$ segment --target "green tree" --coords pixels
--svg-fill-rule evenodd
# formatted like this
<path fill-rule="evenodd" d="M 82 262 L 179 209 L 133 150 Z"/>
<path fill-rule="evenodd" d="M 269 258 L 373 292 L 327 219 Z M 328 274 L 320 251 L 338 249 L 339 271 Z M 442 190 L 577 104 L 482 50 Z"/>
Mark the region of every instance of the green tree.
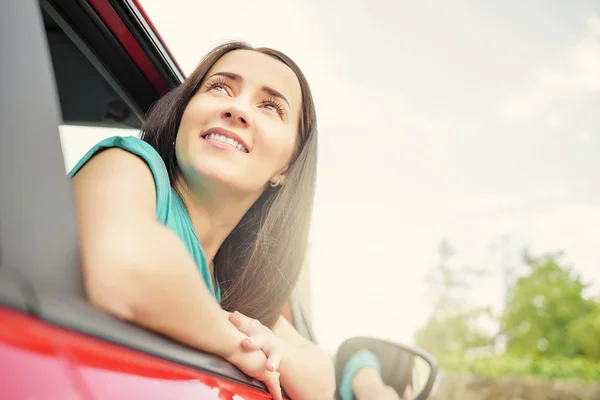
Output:
<path fill-rule="evenodd" d="M 568 340 L 574 343 L 577 348 L 579 353 L 589 359 L 600 361 L 600 303 L 596 300 L 590 300 L 589 305 L 590 311 L 580 316 L 570 323 L 566 331 Z"/>
<path fill-rule="evenodd" d="M 416 333 L 415 340 L 417 345 L 429 351 L 438 357 L 448 355 L 462 355 L 471 349 L 490 345 L 494 341 L 489 335 L 479 328 L 480 318 L 491 317 L 491 310 L 488 308 L 472 309 L 464 301 L 466 293 L 475 279 L 485 274 L 486 270 L 469 267 L 457 267 L 452 264 L 452 258 L 456 253 L 453 247 L 446 241 L 442 241 L 438 247 L 439 263 L 427 276 L 426 282 L 430 287 L 436 298 L 433 312 L 426 325 Z"/>
<path fill-rule="evenodd" d="M 547 254 L 534 258 L 525 251 L 524 256 L 525 263 L 529 268 L 529 274 L 517 280 L 508 297 L 505 311 L 501 320 L 503 332 L 507 340 L 507 352 L 517 355 L 543 355 L 547 357 L 558 356 L 572 357 L 581 353 L 580 344 L 568 337 L 567 332 L 571 329 L 574 335 L 591 321 L 576 321 L 593 310 L 591 303 L 582 296 L 586 286 L 570 267 L 561 262 L 562 253 Z"/>
<path fill-rule="evenodd" d="M 415 339 L 416 345 L 427 350 L 437 357 L 454 356 L 462 357 L 463 355 L 471 350 L 487 347 L 493 345 L 493 337 L 486 332 L 479 328 L 481 317 L 491 317 L 491 311 L 487 308 L 459 311 L 452 314 L 437 315 L 433 314 L 429 319 L 427 324 L 421 329 L 417 331 Z"/>
<path fill-rule="evenodd" d="M 475 278 L 485 275 L 488 272 L 484 269 L 478 269 L 467 266 L 457 267 L 451 262 L 456 253 L 455 249 L 450 245 L 448 241 L 443 240 L 438 247 L 438 253 L 440 261 L 426 277 L 426 282 L 435 296 L 434 312 L 437 316 L 447 314 L 453 314 L 457 311 L 464 310 L 467 306 L 464 302 L 465 295 Z"/>

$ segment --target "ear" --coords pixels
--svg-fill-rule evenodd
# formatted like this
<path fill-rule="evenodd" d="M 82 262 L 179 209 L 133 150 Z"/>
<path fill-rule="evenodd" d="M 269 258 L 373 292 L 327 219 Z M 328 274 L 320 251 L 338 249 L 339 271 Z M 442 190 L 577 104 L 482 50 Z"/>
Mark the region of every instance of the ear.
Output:
<path fill-rule="evenodd" d="M 289 169 L 289 165 L 286 165 L 281 171 L 270 179 L 270 184 L 276 184 L 279 180 L 279 185 L 283 186 L 285 184 L 287 175 L 284 173 Z"/>

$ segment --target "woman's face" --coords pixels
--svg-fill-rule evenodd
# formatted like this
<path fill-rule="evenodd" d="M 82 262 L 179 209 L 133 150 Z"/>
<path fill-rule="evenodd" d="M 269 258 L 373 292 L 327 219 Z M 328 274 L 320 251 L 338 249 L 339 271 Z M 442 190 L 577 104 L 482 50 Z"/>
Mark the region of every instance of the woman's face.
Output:
<path fill-rule="evenodd" d="M 176 155 L 183 177 L 188 184 L 200 183 L 204 186 L 214 184 L 225 185 L 230 189 L 243 194 L 261 193 L 269 182 L 284 181 L 284 175 L 295 149 L 302 103 L 300 84 L 293 71 L 283 63 L 265 54 L 247 50 L 234 50 L 222 56 L 207 73 L 197 93 L 192 97 L 183 114 L 176 140 Z"/>

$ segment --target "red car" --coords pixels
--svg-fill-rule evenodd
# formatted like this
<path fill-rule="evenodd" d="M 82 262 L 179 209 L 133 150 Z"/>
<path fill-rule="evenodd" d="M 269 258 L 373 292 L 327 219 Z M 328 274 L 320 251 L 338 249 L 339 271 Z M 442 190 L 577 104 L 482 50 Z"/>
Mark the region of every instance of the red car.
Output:
<path fill-rule="evenodd" d="M 89 305 L 85 298 L 79 262 L 77 228 L 70 186 L 66 176 L 58 129 L 59 124 L 130 128 L 138 129 L 149 106 L 168 90 L 180 84 L 185 77 L 137 0 L 8 0 L 3 6 L 0 27 L 0 211 L 0 398 L 9 400 L 32 399 L 234 399 L 270 399 L 262 383 L 248 377 L 222 359 L 190 348 L 113 317 Z M 305 337 L 315 341 L 297 299 L 292 298 L 284 314 Z M 405 348 L 425 359 L 431 368 L 418 399 L 427 399 L 437 372 L 435 361 L 417 349 Z"/>

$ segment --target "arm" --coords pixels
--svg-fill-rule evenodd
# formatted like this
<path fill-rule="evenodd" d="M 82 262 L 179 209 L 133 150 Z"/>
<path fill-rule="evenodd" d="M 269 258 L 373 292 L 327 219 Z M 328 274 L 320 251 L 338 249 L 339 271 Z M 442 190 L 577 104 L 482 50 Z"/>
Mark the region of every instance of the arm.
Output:
<path fill-rule="evenodd" d="M 224 317 L 218 304 L 212 297 L 197 271 L 195 264 L 184 245 L 175 234 L 156 220 L 155 189 L 152 174 L 143 160 L 121 149 L 109 149 L 93 157 L 73 179 L 73 187 L 79 227 L 82 261 L 88 298 L 95 305 L 111 313 L 159 332 L 192 346 L 223 356 L 230 354 L 243 337 Z"/>
<path fill-rule="evenodd" d="M 375 355 L 368 350 L 364 349 L 357 352 L 349 358 L 344 367 L 340 384 L 338 390 L 342 400 L 399 400 L 400 398 L 393 388 L 386 385 L 381 376 L 381 366 L 379 361 Z"/>
<path fill-rule="evenodd" d="M 384 383 L 378 370 L 372 367 L 365 367 L 357 372 L 352 381 L 352 390 L 354 395 L 357 400 L 367 400 L 371 399 L 378 400 L 400 400 L 399 396 L 395 390 Z"/>
<path fill-rule="evenodd" d="M 335 377 L 332 359 L 319 347 L 299 334 L 295 329 L 284 317 L 280 316 L 279 320 L 274 327 L 273 331 L 276 336 L 284 340 L 287 345 L 287 351 L 283 351 L 279 371 L 281 384 L 292 399 L 332 399 L 335 391 Z"/>
<path fill-rule="evenodd" d="M 242 332 L 249 336 L 241 345 L 248 351 L 259 349 L 265 352 L 268 357 L 268 362 L 273 363 L 266 368 L 280 372 L 280 381 L 283 387 L 292 400 L 312 399 L 332 399 L 335 391 L 335 380 L 333 363 L 330 357 L 316 345 L 302 337 L 286 319 L 281 316 L 272 330 L 264 326 L 258 321 L 236 312 L 230 315 L 231 322 Z"/>
<path fill-rule="evenodd" d="M 93 157 L 73 179 L 73 188 L 79 227 L 81 252 L 85 286 L 89 302 L 112 314 L 158 332 L 193 347 L 230 359 L 236 354 L 242 353 L 236 365 L 246 373 L 269 384 L 264 365 L 266 358 L 261 352 L 245 353 L 239 345 L 246 336 L 234 327 L 206 286 L 184 244 L 172 231 L 156 220 L 156 190 L 151 172 L 143 160 L 121 149 L 109 149 Z M 260 368 L 247 368 L 251 361 Z"/>

